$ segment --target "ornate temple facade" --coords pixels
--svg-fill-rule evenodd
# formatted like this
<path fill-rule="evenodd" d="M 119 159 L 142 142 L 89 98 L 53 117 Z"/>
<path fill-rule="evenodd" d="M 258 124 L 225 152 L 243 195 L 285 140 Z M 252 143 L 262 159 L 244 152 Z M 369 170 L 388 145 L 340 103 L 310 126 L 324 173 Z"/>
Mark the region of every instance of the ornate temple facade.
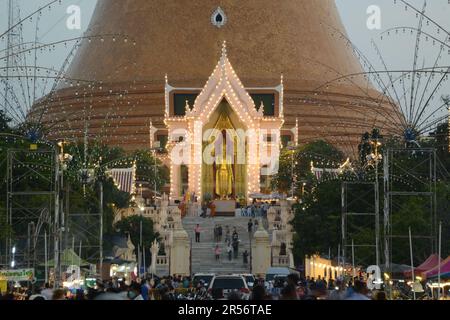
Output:
<path fill-rule="evenodd" d="M 165 124 L 168 130 L 168 141 L 167 146 L 170 162 L 170 199 L 180 198 L 187 194 L 198 199 L 225 200 L 248 200 L 251 194 L 260 192 L 262 180 L 277 172 L 280 147 L 280 134 L 284 121 L 283 98 L 283 77 L 281 83 L 274 87 L 245 88 L 240 80 L 227 56 L 226 42 L 224 42 L 221 56 L 214 70 L 203 88 L 172 88 L 166 76 L 165 97 Z M 175 110 L 174 98 L 183 92 L 201 92 L 193 99 L 187 95 L 183 111 Z M 271 106 L 266 106 L 263 99 L 267 96 L 274 97 Z M 261 101 L 259 106 L 255 101 Z"/>

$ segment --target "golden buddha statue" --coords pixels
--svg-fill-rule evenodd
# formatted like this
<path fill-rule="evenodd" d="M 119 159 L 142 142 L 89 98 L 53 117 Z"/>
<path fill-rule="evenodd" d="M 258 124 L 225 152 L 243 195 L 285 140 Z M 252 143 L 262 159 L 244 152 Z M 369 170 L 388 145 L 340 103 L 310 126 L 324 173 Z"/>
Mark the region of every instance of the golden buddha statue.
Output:
<path fill-rule="evenodd" d="M 220 199 L 228 199 L 233 192 L 233 183 L 234 179 L 232 167 L 228 157 L 226 157 L 226 152 L 224 149 L 223 155 L 223 159 L 220 164 L 217 168 L 216 173 L 216 194 L 220 196 Z"/>

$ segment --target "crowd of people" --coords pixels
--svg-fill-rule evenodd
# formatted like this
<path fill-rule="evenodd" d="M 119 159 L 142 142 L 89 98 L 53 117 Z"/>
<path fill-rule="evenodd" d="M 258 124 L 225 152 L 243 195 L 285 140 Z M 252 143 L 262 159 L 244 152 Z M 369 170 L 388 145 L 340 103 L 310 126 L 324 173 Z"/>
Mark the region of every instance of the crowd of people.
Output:
<path fill-rule="evenodd" d="M 81 289 L 53 288 L 53 286 L 47 283 L 41 286 L 37 285 L 20 287 L 13 283 L 9 285 L 6 292 L 0 292 L 0 300 L 31 300 L 35 301 L 56 300 L 180 300 L 245 300 L 244 295 L 239 291 L 232 291 L 225 294 L 222 290 L 208 291 L 208 284 L 201 280 L 194 282 L 194 277 L 180 276 L 168 276 L 159 278 L 155 276 L 126 282 L 122 279 L 114 278 L 106 282 L 98 281 L 95 286 Z M 255 282 L 251 288 L 249 299 L 258 301 L 267 300 L 387 300 L 387 293 L 383 290 L 369 290 L 365 280 L 359 277 L 345 281 L 341 280 L 327 280 L 320 278 L 300 277 L 296 274 L 291 274 L 286 277 L 277 277 L 270 281 L 258 276 L 255 277 Z M 393 299 L 407 300 L 412 298 L 403 297 L 397 298 Z M 426 292 L 424 297 L 431 297 L 431 292 Z M 443 295 L 443 300 L 448 299 L 448 293 Z"/>
<path fill-rule="evenodd" d="M 242 206 L 238 205 L 237 206 L 240 211 L 240 215 L 243 217 L 261 218 L 265 218 L 267 217 L 267 213 L 271 205 L 269 202 L 258 202 L 254 201 L 251 205 L 246 206 Z"/>

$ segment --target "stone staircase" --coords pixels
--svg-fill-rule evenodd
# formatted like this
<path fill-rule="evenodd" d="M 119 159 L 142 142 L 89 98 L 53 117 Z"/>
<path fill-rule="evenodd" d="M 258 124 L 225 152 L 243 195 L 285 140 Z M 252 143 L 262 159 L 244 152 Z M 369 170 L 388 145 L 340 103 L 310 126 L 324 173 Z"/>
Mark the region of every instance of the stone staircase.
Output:
<path fill-rule="evenodd" d="M 246 250 L 250 253 L 250 241 L 247 226 L 249 218 L 243 217 L 218 217 L 212 218 L 190 217 L 183 218 L 183 226 L 192 241 L 192 273 L 208 273 L 221 274 L 250 273 L 250 264 L 245 265 L 243 261 L 242 253 Z M 228 260 L 228 255 L 226 251 L 225 236 L 225 230 L 228 225 L 232 234 L 234 226 L 236 227 L 240 241 L 238 258 L 231 261 Z M 219 262 L 216 261 L 214 251 L 216 244 L 214 241 L 214 225 L 220 224 L 224 230 L 221 243 L 219 243 L 222 250 L 221 258 Z M 195 234 L 194 229 L 198 223 L 202 229 L 200 243 L 195 243 Z M 247 260 L 250 262 L 250 256 Z"/>

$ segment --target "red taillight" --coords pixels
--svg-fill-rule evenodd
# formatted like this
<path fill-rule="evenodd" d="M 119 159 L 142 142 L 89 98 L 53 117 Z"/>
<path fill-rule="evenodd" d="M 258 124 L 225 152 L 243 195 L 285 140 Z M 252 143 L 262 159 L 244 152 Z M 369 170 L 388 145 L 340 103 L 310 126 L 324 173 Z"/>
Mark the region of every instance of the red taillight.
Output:
<path fill-rule="evenodd" d="M 239 291 L 241 292 L 244 293 L 248 293 L 246 294 L 250 293 L 249 289 L 245 288 L 243 288 Z"/>

